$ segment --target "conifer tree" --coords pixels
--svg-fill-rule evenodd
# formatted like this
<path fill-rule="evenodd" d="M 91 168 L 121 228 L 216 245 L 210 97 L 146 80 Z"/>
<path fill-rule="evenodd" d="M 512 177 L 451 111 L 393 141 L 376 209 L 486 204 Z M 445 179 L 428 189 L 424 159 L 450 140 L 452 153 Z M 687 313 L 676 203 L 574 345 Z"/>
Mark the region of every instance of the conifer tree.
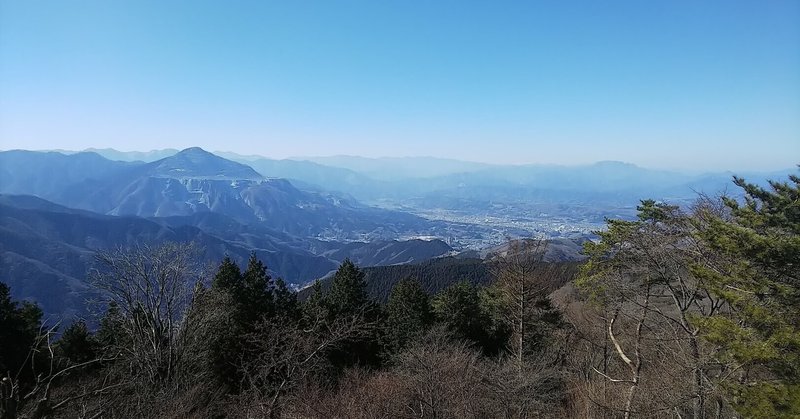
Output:
<path fill-rule="evenodd" d="M 96 358 L 97 354 L 97 343 L 93 336 L 91 335 L 85 322 L 81 320 L 73 323 L 66 329 L 57 343 L 57 347 L 61 355 L 73 363 L 82 363 Z"/>
<path fill-rule="evenodd" d="M 433 320 L 433 314 L 429 296 L 422 288 L 418 281 L 406 278 L 395 285 L 390 295 L 386 308 L 385 345 L 387 350 L 391 352 L 397 352 L 405 347 L 414 340 L 420 337 L 427 331 Z"/>
<path fill-rule="evenodd" d="M 264 316 L 268 317 L 274 315 L 274 301 L 272 291 L 273 286 L 271 277 L 267 272 L 267 267 L 256 256 L 253 251 L 249 259 L 247 268 L 242 275 L 242 281 L 241 286 L 236 296 L 243 310 L 244 319 L 249 323 L 257 322 Z"/>
<path fill-rule="evenodd" d="M 329 307 L 334 315 L 339 315 L 352 314 L 359 310 L 363 309 L 368 301 L 366 289 L 366 284 L 364 280 L 365 274 L 349 259 L 345 259 L 335 273 L 327 299 Z"/>
<path fill-rule="evenodd" d="M 328 317 L 327 299 L 323 292 L 321 282 L 317 279 L 311 287 L 311 292 L 308 298 L 302 303 L 302 311 L 304 322 L 309 323 L 313 323 L 323 319 L 327 319 Z"/>
<path fill-rule="evenodd" d="M 728 262 L 723 265 L 697 265 L 694 274 L 705 279 L 714 293 L 720 295 L 732 309 L 699 321 L 708 340 L 717 345 L 721 359 L 733 361 L 742 372 L 741 379 L 725 384 L 734 406 L 744 417 L 800 417 L 800 177 L 791 174 L 789 182 L 771 181 L 769 189 L 748 183 L 739 177 L 734 181 L 745 193 L 745 202 L 741 204 L 733 199 L 725 198 L 724 203 L 728 211 L 721 214 L 701 210 L 697 220 L 699 235 L 707 244 L 720 253 L 721 259 Z"/>
<path fill-rule="evenodd" d="M 468 340 L 484 347 L 489 340 L 488 331 L 490 318 L 483 308 L 478 290 L 475 286 L 463 280 L 447 288 L 438 294 L 433 300 L 433 309 L 437 320 L 443 322 L 449 330 L 458 338 Z"/>
<path fill-rule="evenodd" d="M 25 363 L 41 325 L 42 311 L 37 305 L 29 302 L 18 303 L 11 300 L 10 289 L 6 284 L 0 282 L 0 343 L 0 375 L 4 375 L 10 372 L 15 373 L 21 369 Z"/>
<path fill-rule="evenodd" d="M 282 278 L 278 278 L 275 282 L 274 293 L 274 308 L 276 315 L 291 319 L 298 319 L 299 315 L 299 308 L 297 300 L 297 294 L 288 288 L 287 284 Z"/>
<path fill-rule="evenodd" d="M 216 273 L 212 282 L 212 288 L 232 291 L 238 288 L 242 281 L 242 274 L 238 265 L 232 261 L 230 257 L 226 255 L 220 265 Z"/>

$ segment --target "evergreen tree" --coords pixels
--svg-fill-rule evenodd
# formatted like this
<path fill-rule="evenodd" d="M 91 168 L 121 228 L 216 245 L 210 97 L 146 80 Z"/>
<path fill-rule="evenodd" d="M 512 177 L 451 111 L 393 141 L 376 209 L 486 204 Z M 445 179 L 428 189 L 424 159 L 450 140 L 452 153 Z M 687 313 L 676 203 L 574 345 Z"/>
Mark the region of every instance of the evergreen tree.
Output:
<path fill-rule="evenodd" d="M 274 304 L 272 292 L 273 284 L 270 276 L 267 272 L 267 267 L 256 256 L 253 251 L 250 256 L 246 270 L 242 272 L 236 263 L 227 256 L 222 261 L 212 282 L 212 289 L 219 290 L 229 293 L 233 299 L 240 319 L 242 323 L 253 325 L 264 316 L 272 316 L 274 312 Z"/>
<path fill-rule="evenodd" d="M 350 339 L 343 340 L 337 347 L 327 355 L 332 365 L 340 369 L 355 365 L 369 365 L 376 366 L 380 364 L 378 336 L 374 326 L 380 318 L 381 314 L 379 307 L 368 299 L 364 274 L 353 262 L 346 258 L 338 269 L 334 276 L 329 293 L 324 297 L 323 301 L 327 310 L 329 326 L 333 327 L 340 322 L 349 323 L 358 322 L 364 325 L 371 325 L 363 328 L 369 330 Z"/>
<path fill-rule="evenodd" d="M 384 340 L 386 349 L 391 352 L 398 352 L 404 348 L 411 342 L 420 337 L 427 331 L 433 320 L 433 314 L 429 296 L 422 288 L 418 280 L 404 279 L 395 285 L 390 295 L 386 308 L 386 319 Z"/>
<path fill-rule="evenodd" d="M 718 346 L 721 359 L 735 361 L 743 373 L 741 380 L 726 384 L 735 408 L 745 417 L 800 417 L 800 177 L 792 175 L 789 183 L 771 182 L 769 190 L 735 177 L 735 183 L 745 191 L 745 202 L 741 204 L 733 199 L 723 199 L 729 213 L 720 214 L 710 211 L 701 211 L 697 220 L 699 236 L 728 262 L 723 266 L 697 265 L 694 273 L 708 282 L 715 294 L 722 296 L 732 309 L 699 321 L 708 340 Z"/>
<path fill-rule="evenodd" d="M 123 317 L 117 304 L 113 301 L 111 301 L 103 317 L 100 322 L 100 326 L 96 334 L 95 339 L 101 350 L 112 350 L 116 347 L 122 345 L 126 339 L 123 324 Z"/>
<path fill-rule="evenodd" d="M 199 285 L 195 290 L 191 303 L 182 324 L 181 333 L 183 347 L 182 366 L 182 373 L 194 379 L 205 379 L 212 378 L 215 385 L 223 384 L 229 390 L 236 390 L 241 379 L 239 368 L 245 329 L 237 317 L 238 313 L 231 294 L 218 288 L 206 289 Z"/>
<path fill-rule="evenodd" d="M 302 303 L 302 311 L 304 322 L 308 325 L 312 324 L 329 317 L 328 303 L 326 296 L 323 292 L 321 282 L 317 279 L 311 287 L 311 292 L 308 298 Z"/>
<path fill-rule="evenodd" d="M 57 343 L 57 347 L 61 355 L 73 363 L 82 363 L 96 358 L 97 354 L 97 342 L 88 330 L 86 323 L 81 320 L 73 323 L 66 329 Z"/>
<path fill-rule="evenodd" d="M 286 283 L 282 278 L 278 278 L 275 282 L 274 295 L 274 308 L 276 315 L 295 320 L 299 318 L 299 308 L 297 300 L 297 294 L 288 288 Z"/>
<path fill-rule="evenodd" d="M 256 256 L 253 251 L 249 259 L 247 268 L 242 275 L 242 279 L 241 286 L 238 291 L 237 299 L 242 308 L 243 317 L 247 323 L 252 323 L 258 321 L 264 316 L 272 316 L 274 313 L 274 303 L 272 291 L 273 286 L 270 275 L 267 272 L 267 267 Z"/>
<path fill-rule="evenodd" d="M 242 274 L 238 265 L 232 261 L 230 257 L 226 255 L 220 265 L 216 273 L 212 282 L 212 288 L 224 290 L 232 292 L 240 287 L 242 280 Z"/>
<path fill-rule="evenodd" d="M 335 273 L 327 299 L 329 307 L 334 315 L 339 315 L 352 314 L 364 308 L 368 301 L 366 289 L 366 284 L 364 280 L 365 274 L 349 259 L 345 259 Z"/>
<path fill-rule="evenodd" d="M 37 305 L 29 302 L 18 303 L 11 300 L 10 288 L 0 281 L 0 374 L 15 373 L 22 369 L 33 346 L 41 325 L 42 311 Z"/>
<path fill-rule="evenodd" d="M 445 324 L 448 330 L 453 333 L 455 337 L 467 340 L 479 345 L 485 349 L 490 338 L 488 330 L 490 326 L 489 316 L 483 308 L 478 290 L 475 286 L 465 281 L 463 281 L 446 288 L 433 299 L 433 309 L 437 320 Z"/>

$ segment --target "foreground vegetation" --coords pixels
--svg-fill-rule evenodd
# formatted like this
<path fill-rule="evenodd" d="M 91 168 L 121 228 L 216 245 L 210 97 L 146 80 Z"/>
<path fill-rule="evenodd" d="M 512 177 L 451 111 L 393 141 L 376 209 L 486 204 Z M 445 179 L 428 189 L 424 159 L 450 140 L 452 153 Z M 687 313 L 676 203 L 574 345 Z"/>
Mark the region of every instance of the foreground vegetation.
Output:
<path fill-rule="evenodd" d="M 486 262 L 493 280 L 487 287 L 460 282 L 430 296 L 413 277 L 395 284 L 385 305 L 369 299 L 363 271 L 347 260 L 340 266 L 328 288 L 316 283 L 302 302 L 254 256 L 243 270 L 228 258 L 206 276 L 192 245 L 171 243 L 99 254 L 89 280 L 97 287 L 105 312 L 94 333 L 81 321 L 64 328 L 45 321 L 36 305 L 11 301 L 9 289 L 0 283 L 0 418 L 91 417 L 355 417 L 797 417 L 800 413 L 800 268 L 800 179 L 792 176 L 789 183 L 774 183 L 767 190 L 736 179 L 747 200 L 701 198 L 690 210 L 643 200 L 636 221 L 610 220 L 599 241 L 585 246 L 589 258 L 576 278 L 571 265 L 543 263 L 545 242 L 518 240 Z"/>

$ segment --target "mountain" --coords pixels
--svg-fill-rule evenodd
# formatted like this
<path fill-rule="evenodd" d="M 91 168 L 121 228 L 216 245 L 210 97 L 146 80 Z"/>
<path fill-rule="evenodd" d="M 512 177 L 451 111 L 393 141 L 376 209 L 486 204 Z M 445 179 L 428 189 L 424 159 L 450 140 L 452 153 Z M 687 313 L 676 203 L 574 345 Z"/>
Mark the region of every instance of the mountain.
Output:
<path fill-rule="evenodd" d="M 179 150 L 173 149 L 169 149 L 153 150 L 146 152 L 131 151 L 127 152 L 119 151 L 110 148 L 98 149 L 90 149 L 83 150 L 87 152 L 94 152 L 110 160 L 127 161 L 132 162 L 136 161 L 147 162 L 151 162 L 171 156 L 178 153 Z"/>
<path fill-rule="evenodd" d="M 370 297 L 383 302 L 387 301 L 392 290 L 397 283 L 405 279 L 413 279 L 419 281 L 422 287 L 429 295 L 433 295 L 454 284 L 463 281 L 478 285 L 489 285 L 493 279 L 490 266 L 483 258 L 442 257 L 416 263 L 385 266 L 367 267 L 363 269 L 367 286 L 367 292 Z M 579 264 L 573 260 L 551 261 L 558 266 L 561 277 L 559 281 L 562 285 L 575 277 L 578 271 Z M 331 285 L 332 275 L 321 280 L 323 289 L 328 289 Z M 312 289 L 308 287 L 300 291 L 300 298 L 307 298 Z"/>
<path fill-rule="evenodd" d="M 21 150 L 0 152 L 0 192 L 15 194 L 28 194 L 52 198 L 71 185 L 78 183 L 111 177 L 138 165 L 134 164 L 108 160 L 96 153 L 84 152 L 67 155 L 56 152 L 37 152 Z"/>
<path fill-rule="evenodd" d="M 423 219 L 406 213 L 369 207 L 345 196 L 324 192 L 301 191 L 284 179 L 263 177 L 249 166 L 228 160 L 198 148 L 189 148 L 169 157 L 148 163 L 111 162 L 91 152 L 66 155 L 55 153 L 25 153 L 25 162 L 12 152 L 0 153 L 0 157 L 11 164 L 1 166 L 6 170 L 15 174 L 0 185 L 0 193 L 33 194 L 65 206 L 110 215 L 128 215 L 146 217 L 188 216 L 196 213 L 211 212 L 223 214 L 245 224 L 259 223 L 276 230 L 303 237 L 319 237 L 329 239 L 367 240 L 396 238 L 402 233 L 416 232 L 421 234 L 436 226 Z M 57 165 L 48 164 L 50 160 L 59 161 Z M 93 161 L 84 166 L 84 159 Z M 28 183 L 36 188 L 25 188 Z"/>
<path fill-rule="evenodd" d="M 339 155 L 341 156 L 317 157 L 304 157 L 292 158 L 296 160 L 306 160 L 324 165 L 347 169 L 365 175 L 374 179 L 385 181 L 395 181 L 443 176 L 451 174 L 477 171 L 494 166 L 489 164 L 432 157 L 392 157 L 370 158 Z"/>
<path fill-rule="evenodd" d="M 348 257 L 355 263 L 362 266 L 393 265 L 412 263 L 431 259 L 452 253 L 453 249 L 442 240 L 427 240 L 416 239 L 404 241 L 392 240 L 387 241 L 355 242 L 332 246 L 320 254 L 335 260 L 343 260 Z"/>
<path fill-rule="evenodd" d="M 327 166 L 309 161 L 289 160 L 277 160 L 262 158 L 249 159 L 242 156 L 232 155 L 231 159 L 248 165 L 265 177 L 274 177 L 287 179 L 294 185 L 303 190 L 321 192 L 337 192 L 349 195 L 358 194 L 361 198 L 372 197 L 381 190 L 385 190 L 385 183 L 349 169 Z M 228 153 L 229 157 L 233 153 Z"/>
<path fill-rule="evenodd" d="M 300 286 L 331 273 L 346 257 L 363 266 L 407 262 L 418 262 L 449 253 L 453 249 L 439 241 L 398 241 L 343 243 L 305 240 L 261 226 L 247 226 L 221 214 L 200 213 L 185 217 L 154 218 L 148 219 L 131 216 L 110 216 L 69 208 L 31 196 L 0 195 L 0 280 L 9 284 L 16 299 L 29 299 L 39 303 L 48 316 L 86 316 L 90 308 L 85 303 L 92 295 L 92 289 L 86 282 L 87 272 L 92 265 L 95 252 L 140 244 L 154 244 L 167 241 L 194 242 L 203 250 L 202 261 L 214 267 L 227 254 L 243 267 L 252 251 L 267 265 L 273 275 L 284 278 L 288 283 Z"/>
<path fill-rule="evenodd" d="M 178 179 L 201 179 L 243 181 L 241 180 L 259 181 L 265 179 L 249 166 L 217 156 L 198 147 L 191 147 L 183 150 L 173 155 L 150 163 L 145 166 L 144 174 L 154 177 L 158 177 Z"/>

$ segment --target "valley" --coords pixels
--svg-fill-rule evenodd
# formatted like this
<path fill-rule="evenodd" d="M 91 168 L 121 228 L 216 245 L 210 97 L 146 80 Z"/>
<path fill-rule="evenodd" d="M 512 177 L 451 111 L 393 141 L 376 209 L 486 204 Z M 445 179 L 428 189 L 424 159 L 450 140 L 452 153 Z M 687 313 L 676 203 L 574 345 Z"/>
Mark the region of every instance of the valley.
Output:
<path fill-rule="evenodd" d="M 505 167 L 432 159 L 355 160 L 351 158 L 280 161 L 226 154 L 231 160 L 195 147 L 187 149 L 129 153 L 106 150 L 68 152 L 0 151 L 0 226 L 3 276 L 17 297 L 39 302 L 49 315 L 70 316 L 87 314 L 86 273 L 92 268 L 94 252 L 139 244 L 170 241 L 197 242 L 204 250 L 205 263 L 215 264 L 225 255 L 242 264 L 251 253 L 264 260 L 270 272 L 298 289 L 329 274 L 347 257 L 362 266 L 383 266 L 422 263 L 439 257 L 482 253 L 511 239 L 528 237 L 582 242 L 604 227 L 605 219 L 630 219 L 635 216 L 637 198 L 644 188 L 659 196 L 673 196 L 673 203 L 693 200 L 700 184 L 711 194 L 726 174 L 697 178 L 665 174 L 619 163 L 605 163 L 584 167 Z M 566 259 L 577 260 L 581 249 L 574 245 Z"/>

